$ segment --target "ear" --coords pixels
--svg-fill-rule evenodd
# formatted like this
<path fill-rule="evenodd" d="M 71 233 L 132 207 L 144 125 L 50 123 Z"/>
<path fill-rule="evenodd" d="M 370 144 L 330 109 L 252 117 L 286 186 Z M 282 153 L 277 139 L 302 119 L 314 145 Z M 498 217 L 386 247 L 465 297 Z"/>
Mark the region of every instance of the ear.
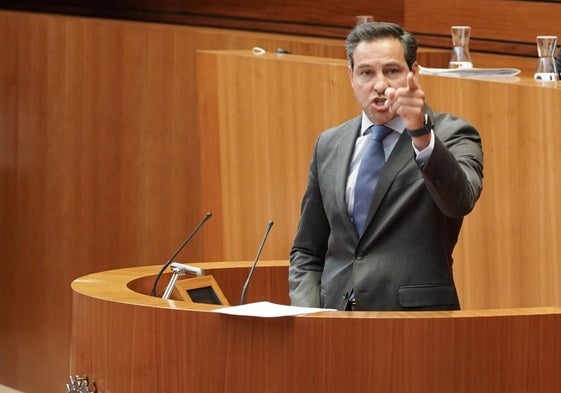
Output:
<path fill-rule="evenodd" d="M 350 63 L 347 67 L 349 77 L 351 85 L 352 87 L 353 85 L 353 71 L 350 65 Z"/>

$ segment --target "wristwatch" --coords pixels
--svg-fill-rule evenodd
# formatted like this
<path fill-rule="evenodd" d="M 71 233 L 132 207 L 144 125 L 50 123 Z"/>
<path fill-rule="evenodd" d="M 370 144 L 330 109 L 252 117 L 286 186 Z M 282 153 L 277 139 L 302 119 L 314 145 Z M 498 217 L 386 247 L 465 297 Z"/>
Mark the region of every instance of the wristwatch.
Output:
<path fill-rule="evenodd" d="M 426 113 L 423 126 L 420 128 L 412 130 L 407 128 L 406 129 L 408 133 L 411 137 L 417 137 L 425 135 L 430 133 L 432 129 L 432 123 L 429 116 Z"/>

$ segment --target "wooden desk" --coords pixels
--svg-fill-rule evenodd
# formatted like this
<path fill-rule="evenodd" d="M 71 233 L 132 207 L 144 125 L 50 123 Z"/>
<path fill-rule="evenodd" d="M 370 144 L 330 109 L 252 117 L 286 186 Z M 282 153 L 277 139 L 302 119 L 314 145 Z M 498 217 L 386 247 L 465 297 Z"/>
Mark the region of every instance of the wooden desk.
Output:
<path fill-rule="evenodd" d="M 455 253 L 456 259 L 455 270 L 462 286 L 465 300 L 475 307 L 525 307 L 541 305 L 561 305 L 561 250 L 559 239 L 561 232 L 560 182 L 561 164 L 561 118 L 558 113 L 561 106 L 561 84 L 536 82 L 530 77 L 490 80 L 423 77 L 421 82 L 427 93 L 431 104 L 439 110 L 454 113 L 468 120 L 480 130 L 483 142 L 485 173 L 483 194 L 475 211 L 466 218 L 459 243 Z"/>
<path fill-rule="evenodd" d="M 73 281 L 73 306 L 70 375 L 86 375 L 95 382 L 99 392 L 142 393 L 204 392 L 333 393 L 352 391 L 391 393 L 481 392 L 544 393 L 560 391 L 559 365 L 561 361 L 561 307 L 443 312 L 326 312 L 305 316 L 277 318 L 234 317 L 210 312 L 214 305 L 193 306 L 188 303 L 151 297 L 147 295 L 159 266 L 113 270 L 89 275 Z M 257 268 L 248 292 L 248 301 L 267 300 L 280 302 L 287 297 L 287 263 L 283 261 L 263 261 Z M 235 304 L 250 266 L 250 262 L 194 263 L 214 275 L 231 303 Z"/>
<path fill-rule="evenodd" d="M 200 107 L 202 185 L 201 199 L 215 210 L 214 226 L 205 229 L 208 241 L 206 249 L 217 254 L 215 260 L 240 260 L 252 257 L 268 218 L 276 222 L 263 255 L 269 259 L 286 258 L 297 226 L 300 203 L 305 187 L 314 141 L 321 131 L 360 114 L 348 78 L 346 61 L 306 56 L 268 54 L 257 56 L 248 51 L 198 52 Z M 429 105 L 435 110 L 450 112 L 474 124 L 482 135 L 485 167 L 483 193 L 474 211 L 466 217 L 454 255 L 454 267 L 462 308 L 473 309 L 561 306 L 561 204 L 558 199 L 561 194 L 561 139 L 558 134 L 561 129 L 561 83 L 542 84 L 528 76 L 488 80 L 429 76 L 421 76 L 420 83 L 426 94 Z"/>

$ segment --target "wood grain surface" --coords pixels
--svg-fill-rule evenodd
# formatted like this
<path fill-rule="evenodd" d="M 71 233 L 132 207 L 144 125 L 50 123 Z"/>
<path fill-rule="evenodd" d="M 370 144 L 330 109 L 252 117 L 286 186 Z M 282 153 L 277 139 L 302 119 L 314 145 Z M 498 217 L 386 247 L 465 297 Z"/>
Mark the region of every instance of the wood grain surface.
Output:
<path fill-rule="evenodd" d="M 189 303 L 156 298 L 128 289 L 127 282 L 153 277 L 159 266 L 96 273 L 74 280 L 71 361 L 71 374 L 88 375 L 100 391 L 116 391 L 124 393 L 201 391 L 208 392 L 325 392 L 336 393 L 344 391 L 397 392 L 498 392 L 529 393 L 558 391 L 561 385 L 558 375 L 558 365 L 561 360 L 560 344 L 561 312 L 560 307 L 445 312 L 322 312 L 307 316 L 275 318 L 237 317 L 209 312 L 211 308 L 219 306 L 196 307 Z M 254 280 L 252 288 L 255 299 L 267 299 L 271 291 L 284 294 L 286 282 L 286 261 L 270 261 L 255 269 L 271 280 Z M 241 263 L 219 263 L 216 270 L 204 264 L 197 265 L 216 276 L 225 276 L 218 282 L 227 283 L 231 270 L 235 275 L 249 266 L 248 262 Z"/>

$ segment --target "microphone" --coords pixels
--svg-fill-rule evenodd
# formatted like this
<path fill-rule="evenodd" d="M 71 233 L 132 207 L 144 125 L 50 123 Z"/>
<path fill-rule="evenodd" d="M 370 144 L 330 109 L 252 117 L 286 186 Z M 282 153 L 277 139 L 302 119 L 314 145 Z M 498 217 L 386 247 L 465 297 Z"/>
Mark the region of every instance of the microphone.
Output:
<path fill-rule="evenodd" d="M 266 240 L 271 229 L 273 225 L 273 221 L 269 219 L 265 232 L 253 263 L 251 267 L 250 271 L 243 287 L 241 295 L 240 305 L 244 305 L 245 294 L 247 290 L 249 284 L 255 268 L 260 255 L 263 249 Z"/>
<path fill-rule="evenodd" d="M 203 276 L 204 274 L 204 269 L 197 267 L 176 262 L 172 262 L 171 267 L 172 271 L 176 271 L 181 274 L 186 274 L 198 276 Z"/>
<path fill-rule="evenodd" d="M 160 278 L 163 273 L 172 262 L 174 258 L 178 255 L 191 239 L 202 227 L 208 219 L 212 216 L 212 212 L 207 212 L 205 216 L 181 245 L 177 250 L 167 261 L 163 266 L 160 271 L 157 275 L 154 282 L 152 287 L 151 296 L 156 296 L 156 292 L 157 284 Z"/>

